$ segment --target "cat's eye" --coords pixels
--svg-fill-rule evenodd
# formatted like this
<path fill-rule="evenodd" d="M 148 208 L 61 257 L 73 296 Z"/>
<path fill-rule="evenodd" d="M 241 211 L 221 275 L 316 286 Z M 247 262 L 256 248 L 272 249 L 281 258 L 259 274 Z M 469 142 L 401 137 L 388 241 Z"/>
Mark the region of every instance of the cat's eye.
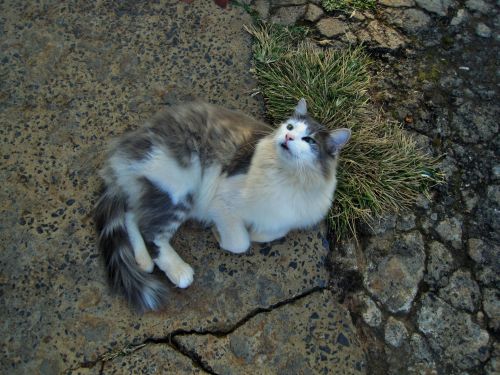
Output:
<path fill-rule="evenodd" d="M 310 137 L 306 136 L 307 137 L 303 137 L 302 140 L 310 144 L 312 144 L 316 143 L 314 139 Z"/>
<path fill-rule="evenodd" d="M 292 124 L 289 124 L 285 127 L 289 130 L 292 130 L 294 128 Z"/>

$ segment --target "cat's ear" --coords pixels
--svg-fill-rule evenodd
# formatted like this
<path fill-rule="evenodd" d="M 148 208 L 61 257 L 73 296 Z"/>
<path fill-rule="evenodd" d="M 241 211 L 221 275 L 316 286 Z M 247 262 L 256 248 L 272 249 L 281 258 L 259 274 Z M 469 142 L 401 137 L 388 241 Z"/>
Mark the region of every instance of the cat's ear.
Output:
<path fill-rule="evenodd" d="M 327 142 L 328 152 L 332 155 L 336 155 L 345 145 L 351 137 L 351 130 L 346 128 L 340 128 L 342 129 L 337 129 L 330 132 L 330 135 Z"/>
<path fill-rule="evenodd" d="M 295 114 L 301 116 L 303 116 L 307 114 L 307 104 L 305 99 L 303 98 L 301 98 L 295 108 Z"/>

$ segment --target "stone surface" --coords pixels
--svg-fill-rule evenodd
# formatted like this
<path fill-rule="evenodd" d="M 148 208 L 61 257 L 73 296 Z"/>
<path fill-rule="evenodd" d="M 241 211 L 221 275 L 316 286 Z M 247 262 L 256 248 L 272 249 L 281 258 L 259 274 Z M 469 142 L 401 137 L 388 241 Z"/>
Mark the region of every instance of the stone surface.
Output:
<path fill-rule="evenodd" d="M 270 9 L 270 5 L 268 0 L 256 0 L 254 4 L 254 8 L 255 10 L 258 14 L 261 19 L 265 20 L 269 17 Z"/>
<path fill-rule="evenodd" d="M 474 270 L 477 280 L 484 285 L 500 287 L 500 246 L 475 238 L 473 238 L 468 241 L 468 254 L 475 262 Z"/>
<path fill-rule="evenodd" d="M 427 271 L 424 280 L 432 286 L 435 287 L 441 287 L 448 284 L 448 278 L 456 268 L 454 260 L 451 254 L 445 246 L 439 242 L 434 241 L 429 244 L 429 249 L 427 265 Z"/>
<path fill-rule="evenodd" d="M 392 214 L 383 215 L 379 217 L 375 218 L 369 223 L 368 228 L 369 233 L 377 235 L 384 234 L 389 231 L 395 229 L 397 221 L 397 216 L 391 213 Z"/>
<path fill-rule="evenodd" d="M 491 358 L 485 366 L 484 370 L 486 375 L 498 375 L 500 372 L 500 360 L 497 358 Z"/>
<path fill-rule="evenodd" d="M 483 23 L 478 23 L 477 27 L 476 28 L 476 34 L 481 37 L 486 38 L 487 38 L 491 37 L 492 33 L 491 29 L 488 26 Z"/>
<path fill-rule="evenodd" d="M 404 324 L 393 317 L 389 317 L 386 323 L 384 333 L 385 341 L 390 345 L 397 348 L 401 346 L 405 341 L 408 337 L 408 332 Z"/>
<path fill-rule="evenodd" d="M 435 229 L 438 234 L 442 240 L 450 243 L 453 248 L 457 249 L 461 248 L 462 244 L 462 223 L 460 219 L 456 217 L 451 217 L 439 222 Z"/>
<path fill-rule="evenodd" d="M 112 360 L 104 363 L 103 374 L 110 375 L 135 374 L 202 374 L 206 373 L 195 366 L 190 358 L 186 357 L 170 347 L 166 344 L 148 344 L 148 345 L 130 354 L 118 356 Z"/>
<path fill-rule="evenodd" d="M 489 323 L 488 326 L 493 329 L 498 331 L 500 328 L 500 297 L 498 289 L 488 288 L 483 288 L 483 295 L 482 299 L 483 309 L 489 319 Z"/>
<path fill-rule="evenodd" d="M 411 213 L 406 213 L 398 216 L 396 226 L 397 229 L 403 231 L 407 231 L 415 229 L 416 225 L 416 218 L 415 214 Z"/>
<path fill-rule="evenodd" d="M 299 19 L 303 17 L 306 11 L 306 6 L 299 5 L 297 6 L 293 6 L 285 7 L 277 9 L 273 16 L 272 14 L 271 21 L 274 23 L 284 25 L 292 25 L 296 23 Z"/>
<path fill-rule="evenodd" d="M 484 368 L 485 372 L 486 375 L 496 375 L 500 373 L 500 343 L 496 340 L 493 345 L 493 349 L 490 360 L 487 363 Z"/>
<path fill-rule="evenodd" d="M 464 3 L 468 9 L 472 11 L 481 13 L 486 14 L 490 11 L 490 5 L 486 2 L 483 0 L 468 0 Z"/>
<path fill-rule="evenodd" d="M 471 319 L 470 315 L 455 309 L 438 297 L 433 294 L 425 294 L 422 299 L 422 305 L 418 313 L 417 320 L 418 328 L 427 338 L 431 347 L 445 364 L 456 369 L 465 370 L 472 368 L 487 360 L 489 356 L 488 344 L 489 338 L 488 332 L 482 329 L 475 323 Z"/>
<path fill-rule="evenodd" d="M 385 11 L 389 23 L 400 28 L 405 31 L 412 34 L 423 30 L 427 29 L 432 19 L 424 12 L 418 9 L 412 9 L 389 9 Z"/>
<path fill-rule="evenodd" d="M 372 327 L 379 327 L 382 322 L 382 314 L 380 310 L 374 301 L 369 297 L 364 294 L 361 298 L 364 305 L 364 310 L 363 308 L 362 315 L 363 321 L 367 324 Z"/>
<path fill-rule="evenodd" d="M 280 6 L 285 7 L 293 5 L 303 5 L 311 2 L 315 2 L 317 1 L 303 0 L 272 0 L 270 1 L 268 0 L 272 7 L 278 7 Z"/>
<path fill-rule="evenodd" d="M 344 34 L 349 30 L 346 23 L 338 19 L 332 18 L 325 18 L 320 20 L 316 25 L 320 33 L 326 37 L 333 37 Z"/>
<path fill-rule="evenodd" d="M 457 270 L 451 277 L 447 286 L 443 288 L 439 291 L 439 296 L 444 300 L 456 308 L 472 312 L 476 310 L 480 299 L 480 292 L 479 287 L 475 281 L 473 280 L 469 271 Z"/>
<path fill-rule="evenodd" d="M 385 6 L 398 8 L 401 7 L 411 7 L 415 6 L 415 1 L 413 0 L 379 0 L 378 3 Z"/>
<path fill-rule="evenodd" d="M 463 9 L 459 9 L 456 14 L 452 19 L 450 22 L 450 25 L 453 26 L 457 26 L 459 25 L 466 20 L 468 16 L 467 12 Z"/>
<path fill-rule="evenodd" d="M 324 11 L 318 6 L 314 4 L 308 4 L 306 13 L 304 17 L 305 20 L 312 22 L 316 22 L 324 13 Z"/>
<path fill-rule="evenodd" d="M 425 257 L 423 238 L 419 232 L 413 231 L 394 238 L 374 238 L 365 251 L 367 263 L 364 279 L 365 286 L 372 296 L 379 301 L 391 312 L 408 312 L 412 305 L 413 300 L 417 292 L 418 285 L 423 276 Z"/>
<path fill-rule="evenodd" d="M 376 20 L 374 20 L 369 22 L 368 26 L 364 29 L 359 30 L 356 35 L 360 41 L 366 43 L 372 47 L 390 50 L 396 50 L 402 48 L 406 43 L 405 38 L 394 29 L 386 26 Z"/>
<path fill-rule="evenodd" d="M 208 1 L 157 3 L 152 2 L 36 3 L 3 2 L 0 6 L 3 21 L 0 37 L 2 69 L 0 112 L 3 139 L 2 153 L 11 155 L 10 159 L 4 159 L 0 174 L 2 189 L 0 284 L 1 321 L 0 374 L 34 374 L 42 367 L 46 373 L 61 373 L 133 343 L 140 343 L 149 338 L 161 338 L 178 329 L 226 329 L 260 307 L 266 307 L 325 284 L 328 276 L 323 264 L 327 251 L 317 230 L 293 234 L 271 245 L 254 246 L 248 254 L 232 255 L 219 250 L 209 230 L 187 225 L 176 237 L 174 246 L 196 271 L 194 284 L 186 291 L 169 287 L 169 304 L 164 311 L 137 316 L 119 297 L 110 296 L 90 216 L 99 188 L 98 168 L 107 144 L 114 135 L 139 125 L 165 104 L 198 97 L 258 116 L 262 115 L 262 102 L 249 94 L 256 86 L 250 74 L 251 39 L 241 26 L 252 22 L 250 16 L 237 6 L 223 9 Z"/>
<path fill-rule="evenodd" d="M 448 8 L 451 6 L 452 0 L 416 0 L 417 5 L 422 8 L 428 11 L 429 12 L 434 13 L 440 16 L 446 16 L 448 13 Z"/>
<path fill-rule="evenodd" d="M 437 372 L 435 368 L 435 362 L 433 358 L 432 352 L 425 338 L 417 333 L 413 333 L 410 339 L 410 345 L 411 351 L 409 371 L 412 374 L 436 374 Z"/>
<path fill-rule="evenodd" d="M 348 311 L 334 302 L 334 296 L 329 291 L 321 291 L 319 295 L 313 294 L 298 300 L 284 308 L 278 308 L 266 314 L 259 314 L 227 336 L 219 337 L 212 335 L 192 335 L 180 336 L 178 340 L 183 347 L 198 354 L 216 374 L 302 374 L 318 373 L 357 374 L 366 372 L 364 354 L 354 333 L 354 329 Z"/>

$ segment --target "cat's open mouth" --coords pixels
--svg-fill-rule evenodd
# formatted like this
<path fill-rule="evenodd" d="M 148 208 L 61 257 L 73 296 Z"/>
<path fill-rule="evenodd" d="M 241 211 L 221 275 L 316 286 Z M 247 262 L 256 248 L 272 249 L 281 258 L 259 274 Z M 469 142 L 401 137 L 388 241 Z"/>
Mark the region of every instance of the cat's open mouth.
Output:
<path fill-rule="evenodd" d="M 286 150 L 289 151 L 290 151 L 287 145 L 285 144 L 287 143 L 281 143 L 281 147 Z"/>

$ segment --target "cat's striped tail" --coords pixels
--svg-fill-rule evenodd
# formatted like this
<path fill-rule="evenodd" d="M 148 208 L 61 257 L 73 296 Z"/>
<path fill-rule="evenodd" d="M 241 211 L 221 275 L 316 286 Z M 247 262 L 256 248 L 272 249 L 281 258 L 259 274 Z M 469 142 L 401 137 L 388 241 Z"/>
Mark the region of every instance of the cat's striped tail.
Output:
<path fill-rule="evenodd" d="M 103 255 L 108 276 L 113 291 L 123 295 L 129 303 L 141 312 L 162 308 L 167 291 L 165 285 L 153 275 L 141 270 L 135 260 L 133 250 L 126 227 L 125 220 L 127 201 L 124 195 L 109 188 L 106 188 L 99 200 L 94 211 L 94 217 L 99 237 L 98 238 L 99 247 Z"/>

